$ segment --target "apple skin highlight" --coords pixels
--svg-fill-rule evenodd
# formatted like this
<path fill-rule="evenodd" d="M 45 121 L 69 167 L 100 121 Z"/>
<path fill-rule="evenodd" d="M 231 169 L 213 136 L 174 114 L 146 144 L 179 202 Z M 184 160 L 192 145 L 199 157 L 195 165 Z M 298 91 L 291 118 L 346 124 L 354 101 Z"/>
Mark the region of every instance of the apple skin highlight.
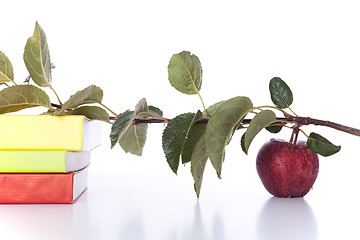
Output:
<path fill-rule="evenodd" d="M 310 150 L 304 141 L 299 141 L 294 148 L 292 143 L 285 141 L 276 139 L 272 139 L 262 146 L 257 155 L 256 164 L 257 171 L 262 182 L 267 191 L 274 196 L 283 198 L 294 197 L 303 197 L 310 191 L 317 177 L 319 169 L 319 164 L 318 155 Z"/>

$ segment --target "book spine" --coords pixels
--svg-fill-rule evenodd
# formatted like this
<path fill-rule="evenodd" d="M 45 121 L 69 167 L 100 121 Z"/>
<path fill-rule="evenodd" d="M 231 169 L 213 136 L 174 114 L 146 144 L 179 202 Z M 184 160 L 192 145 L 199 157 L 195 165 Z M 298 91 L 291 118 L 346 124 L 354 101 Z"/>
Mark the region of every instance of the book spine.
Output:
<path fill-rule="evenodd" d="M 50 150 L 68 150 L 77 151 L 82 150 L 83 136 L 83 124 L 85 120 L 83 116 L 66 116 L 30 115 L 0 115 L 0 130 L 1 134 L 0 143 L 0 149 L 7 149 Z"/>
<path fill-rule="evenodd" d="M 0 173 L 32 173 L 61 172 L 66 172 L 66 160 L 65 156 L 66 152 L 62 151 L 36 150 L 0 150 Z"/>
<path fill-rule="evenodd" d="M 73 171 L 77 171 L 84 168 L 90 164 L 90 151 L 80 151 L 72 152 L 74 151 L 44 150 L 0 150 L 0 173 L 64 173 Z"/>
<path fill-rule="evenodd" d="M 10 173 L 0 174 L 0 204 L 26 204 L 30 203 L 34 204 L 51 203 L 74 203 L 73 194 L 73 184 L 74 172 L 69 173 L 52 174 L 42 173 L 37 174 L 17 173 Z"/>

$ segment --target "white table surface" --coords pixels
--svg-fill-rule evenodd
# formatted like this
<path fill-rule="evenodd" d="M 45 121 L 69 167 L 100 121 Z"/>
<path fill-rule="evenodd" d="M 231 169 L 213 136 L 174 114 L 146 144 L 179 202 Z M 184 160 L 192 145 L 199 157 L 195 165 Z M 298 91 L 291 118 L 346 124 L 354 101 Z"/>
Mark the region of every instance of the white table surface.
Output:
<path fill-rule="evenodd" d="M 156 240 L 197 239 L 255 239 L 259 240 L 286 239 L 360 239 L 360 233 L 358 229 L 360 209 L 357 198 L 322 196 L 324 191 L 311 191 L 305 198 L 291 199 L 281 199 L 270 196 L 264 189 L 236 189 L 234 184 L 211 181 L 204 185 L 202 195 L 198 201 L 191 186 L 191 182 L 176 176 L 172 177 L 141 174 L 107 174 L 94 172 L 89 175 L 89 189 L 74 205 L 0 205 L 0 225 L 1 239 L 108 239 L 152 239 Z"/>
<path fill-rule="evenodd" d="M 161 148 L 160 131 L 152 130 L 158 134 L 150 134 L 142 158 L 126 154 L 117 146 L 111 151 L 104 133 L 103 145 L 92 152 L 87 191 L 75 204 L 43 205 L 0 205 L 0 227 L 1 239 L 12 240 L 73 240 L 113 240 L 230 240 L 234 239 L 257 240 L 298 240 L 360 239 L 359 220 L 360 212 L 359 163 L 355 145 L 349 144 L 339 153 L 329 158 L 320 157 L 320 170 L 313 189 L 303 198 L 282 199 L 271 196 L 264 188 L 257 174 L 255 162 L 257 151 L 262 145 L 262 140 L 256 140 L 247 157 L 236 144 L 241 136 L 234 136 L 233 143 L 227 146 L 226 160 L 223 165 L 222 180 L 218 179 L 214 170 L 210 163 L 206 165 L 200 198 L 196 197 L 189 165 L 180 165 L 176 176 L 169 168 Z M 358 138 L 339 134 L 338 141 L 344 142 Z"/>

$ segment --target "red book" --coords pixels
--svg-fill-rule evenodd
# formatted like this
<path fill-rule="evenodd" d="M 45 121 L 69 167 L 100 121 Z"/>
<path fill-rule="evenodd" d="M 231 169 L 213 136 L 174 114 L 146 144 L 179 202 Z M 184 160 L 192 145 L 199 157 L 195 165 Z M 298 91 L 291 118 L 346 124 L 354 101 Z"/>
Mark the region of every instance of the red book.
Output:
<path fill-rule="evenodd" d="M 87 190 L 87 179 L 88 167 L 75 172 L 63 173 L 0 173 L 0 204 L 25 204 L 29 203 L 34 204 L 42 204 L 46 203 L 51 204 L 65 203 L 72 204 Z"/>

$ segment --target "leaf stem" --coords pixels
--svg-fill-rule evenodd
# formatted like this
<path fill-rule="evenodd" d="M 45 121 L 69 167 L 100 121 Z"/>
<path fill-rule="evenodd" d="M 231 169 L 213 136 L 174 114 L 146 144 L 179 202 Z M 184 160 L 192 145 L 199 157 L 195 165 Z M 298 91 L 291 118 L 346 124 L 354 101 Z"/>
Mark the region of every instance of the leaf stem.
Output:
<path fill-rule="evenodd" d="M 281 112 L 286 116 L 288 117 L 292 116 L 292 115 L 288 113 L 284 110 L 274 106 L 269 105 L 265 105 L 263 106 L 256 107 L 253 109 L 259 109 L 261 110 L 263 108 L 270 108 L 275 109 Z"/>
<path fill-rule="evenodd" d="M 204 109 L 204 111 L 207 117 L 208 116 L 209 117 L 210 116 L 207 111 L 203 100 L 199 91 L 197 91 L 197 93 L 199 97 L 201 102 Z"/>
<path fill-rule="evenodd" d="M 6 82 L 2 83 L 8 87 L 10 87 Z M 14 81 L 10 79 L 11 82 L 15 85 L 17 85 Z"/>
<path fill-rule="evenodd" d="M 302 129 L 298 129 L 307 137 L 305 138 L 309 138 L 309 134 L 308 136 Z"/>
<path fill-rule="evenodd" d="M 57 93 L 53 87 L 51 85 L 50 87 L 51 89 L 54 93 L 55 94 L 60 105 L 62 105 L 62 103 Z"/>
<path fill-rule="evenodd" d="M 117 114 L 105 105 L 104 104 L 100 102 L 99 104 L 107 110 L 112 114 L 116 116 L 114 117 L 116 117 L 120 116 Z"/>
<path fill-rule="evenodd" d="M 14 85 L 18 85 L 13 81 L 15 80 L 13 80 L 7 76 L 5 74 L 5 78 L 9 81 L 6 82 L 10 82 L 14 84 Z M 8 87 L 9 87 L 5 81 L 4 84 Z"/>
<path fill-rule="evenodd" d="M 296 117 L 298 116 L 290 107 L 289 105 L 288 108 Z"/>

